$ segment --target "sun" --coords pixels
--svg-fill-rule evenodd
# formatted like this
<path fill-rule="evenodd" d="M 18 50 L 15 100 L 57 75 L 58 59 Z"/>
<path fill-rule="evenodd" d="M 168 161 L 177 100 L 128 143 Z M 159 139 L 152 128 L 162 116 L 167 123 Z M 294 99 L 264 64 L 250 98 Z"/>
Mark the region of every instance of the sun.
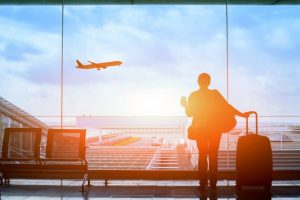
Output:
<path fill-rule="evenodd" d="M 159 90 L 148 90 L 146 91 L 142 90 L 144 91 L 139 91 L 135 92 L 127 97 L 125 100 L 125 104 L 127 108 L 127 109 L 129 113 L 130 111 L 131 115 L 143 116 L 167 116 L 180 115 L 180 106 L 179 101 L 180 97 L 173 93 Z"/>

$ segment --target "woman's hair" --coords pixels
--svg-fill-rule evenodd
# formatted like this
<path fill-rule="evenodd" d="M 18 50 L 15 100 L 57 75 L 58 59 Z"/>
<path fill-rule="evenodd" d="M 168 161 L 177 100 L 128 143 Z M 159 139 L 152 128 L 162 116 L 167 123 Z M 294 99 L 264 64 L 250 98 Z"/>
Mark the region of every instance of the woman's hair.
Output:
<path fill-rule="evenodd" d="M 210 85 L 211 79 L 210 75 L 206 73 L 201 73 L 198 78 L 198 82 L 199 86 L 203 86 L 208 87 Z"/>

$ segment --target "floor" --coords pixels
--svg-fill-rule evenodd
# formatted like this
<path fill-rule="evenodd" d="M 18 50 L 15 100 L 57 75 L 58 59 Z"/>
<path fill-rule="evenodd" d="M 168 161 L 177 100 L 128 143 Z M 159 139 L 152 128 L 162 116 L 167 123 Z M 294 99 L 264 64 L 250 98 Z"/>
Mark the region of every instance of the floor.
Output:
<path fill-rule="evenodd" d="M 128 181 L 120 180 L 110 181 L 106 188 L 103 181 L 92 181 L 92 185 L 88 191 L 84 193 L 80 192 L 80 181 L 63 181 L 63 187 L 59 180 L 11 180 L 10 186 L 1 187 L 1 194 L 0 199 L 7 200 L 33 200 L 48 199 L 52 200 L 57 199 L 106 199 L 119 199 L 123 200 L 132 199 L 161 199 L 165 200 L 178 199 L 233 199 L 248 199 L 246 200 L 272 199 L 285 200 L 300 199 L 300 181 L 276 182 L 274 180 L 270 193 L 266 193 L 260 187 L 254 188 L 244 188 L 242 192 L 238 193 L 235 191 L 234 182 L 220 181 L 219 180 L 217 189 L 214 191 L 209 190 L 209 188 L 203 192 L 198 191 L 198 181 L 144 181 L 140 180 L 134 181 Z"/>

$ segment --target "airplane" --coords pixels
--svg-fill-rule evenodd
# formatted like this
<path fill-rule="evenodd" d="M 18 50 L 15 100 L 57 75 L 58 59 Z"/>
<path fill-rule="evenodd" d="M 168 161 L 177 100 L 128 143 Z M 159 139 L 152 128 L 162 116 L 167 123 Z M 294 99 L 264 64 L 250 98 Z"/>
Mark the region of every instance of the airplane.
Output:
<path fill-rule="evenodd" d="M 95 69 L 99 70 L 102 69 L 106 69 L 108 67 L 115 66 L 119 66 L 123 63 L 120 61 L 115 61 L 99 63 L 95 63 L 90 61 L 88 61 L 90 64 L 83 65 L 79 60 L 76 60 L 78 66 L 76 66 L 76 68 L 83 69 Z"/>

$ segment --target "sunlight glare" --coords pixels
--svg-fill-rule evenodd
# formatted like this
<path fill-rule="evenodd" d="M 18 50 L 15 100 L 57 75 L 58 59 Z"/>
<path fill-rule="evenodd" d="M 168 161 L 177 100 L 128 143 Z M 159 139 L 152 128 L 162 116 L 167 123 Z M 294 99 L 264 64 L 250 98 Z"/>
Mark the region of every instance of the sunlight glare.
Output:
<path fill-rule="evenodd" d="M 179 102 L 179 97 L 175 96 L 177 95 L 173 93 L 168 93 L 164 91 L 138 91 L 133 94 L 129 95 L 126 99 L 125 103 L 127 107 L 127 108 L 131 113 L 135 115 L 146 116 L 155 116 L 172 115 L 176 114 L 176 111 L 178 114 Z"/>

